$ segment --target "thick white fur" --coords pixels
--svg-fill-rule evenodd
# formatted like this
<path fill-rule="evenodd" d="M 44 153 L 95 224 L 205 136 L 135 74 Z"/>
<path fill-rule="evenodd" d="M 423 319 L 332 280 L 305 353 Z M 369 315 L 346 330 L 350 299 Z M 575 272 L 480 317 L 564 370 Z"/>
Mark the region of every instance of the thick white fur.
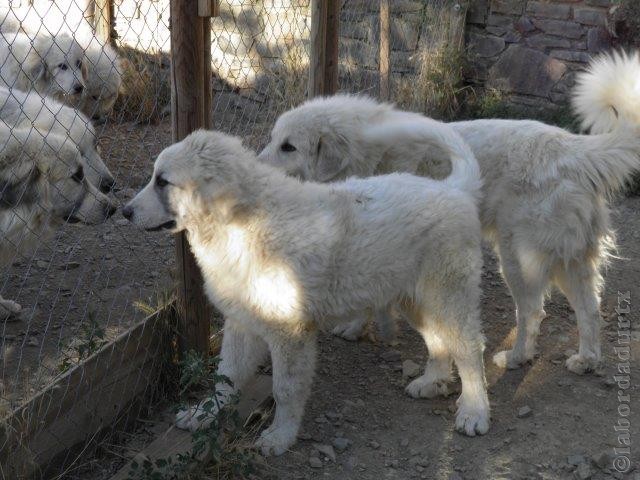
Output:
<path fill-rule="evenodd" d="M 49 96 L 57 99 L 74 101 L 80 97 L 85 85 L 86 71 L 83 49 L 70 34 L 62 33 L 54 37 L 41 34 L 30 36 L 24 33 L 0 33 L 0 85 L 10 89 L 16 89 L 26 92 L 35 90 L 42 95 Z"/>
<path fill-rule="evenodd" d="M 122 80 L 122 68 L 120 58 L 111 46 L 102 44 L 94 35 L 88 24 L 83 17 L 83 12 L 74 5 L 61 7 L 54 5 L 36 5 L 25 8 L 0 8 L 0 33 L 11 33 L 24 32 L 31 38 L 45 33 L 56 39 L 59 35 L 72 35 L 78 42 L 84 51 L 86 72 L 86 84 L 81 96 L 73 98 L 65 98 L 66 103 L 79 108 L 94 121 L 102 122 L 111 111 L 120 91 Z"/>
<path fill-rule="evenodd" d="M 48 132 L 44 134 L 36 129 L 13 129 L 0 121 L 0 264 L 5 264 L 18 255 L 23 255 L 38 242 L 42 242 L 55 225 L 70 217 L 88 224 L 101 223 L 116 210 L 114 204 L 87 180 L 77 181 L 71 177 L 82 166 L 82 158 L 77 148 L 68 138 Z M 0 319 L 20 313 L 21 308 L 19 304 L 0 298 Z"/>
<path fill-rule="evenodd" d="M 479 321 L 479 278 L 481 266 L 480 229 L 474 197 L 441 181 L 398 174 L 326 185 L 301 182 L 261 162 L 235 138 L 220 133 L 199 131 L 163 151 L 157 159 L 152 180 L 122 211 L 135 224 L 151 229 L 175 220 L 175 230 L 185 229 L 203 275 L 209 300 L 222 310 L 226 318 L 219 373 L 227 376 L 240 391 L 270 351 L 273 367 L 273 391 L 277 406 L 273 424 L 263 432 L 258 443 L 265 454 L 281 454 L 295 442 L 315 368 L 316 330 L 331 328 L 352 316 L 398 304 L 416 328 L 424 335 L 433 354 L 424 376 L 414 384 L 416 395 L 431 396 L 446 389 L 452 360 L 456 363 L 462 383 L 455 428 L 471 436 L 489 430 L 489 405 L 485 387 L 482 353 L 484 343 Z M 198 429 L 203 424 L 202 409 L 197 406 L 178 414 L 177 423 L 180 428 Z"/>
<path fill-rule="evenodd" d="M 568 298 L 576 313 L 580 339 L 579 352 L 567 360 L 567 368 L 579 374 L 595 369 L 601 360 L 599 298 L 602 279 L 598 271 L 613 241 L 606 198 L 608 194 L 620 188 L 633 172 L 640 167 L 640 129 L 634 126 L 617 129 L 608 134 L 591 136 L 575 135 L 559 128 L 532 121 L 498 120 L 480 120 L 448 124 L 468 143 L 479 162 L 483 177 L 483 193 L 480 205 L 480 215 L 484 234 L 493 244 L 501 260 L 502 271 L 517 306 L 517 338 L 513 349 L 497 353 L 493 359 L 500 365 L 514 368 L 533 358 L 540 323 L 546 314 L 543 309 L 544 296 L 550 284 L 557 285 Z M 335 97 L 312 100 L 282 115 L 273 128 L 271 142 L 259 156 L 265 161 L 308 179 L 324 179 L 316 173 L 327 169 L 322 164 L 334 165 L 341 159 L 330 180 L 354 175 L 363 177 L 393 171 L 442 175 L 441 165 L 424 156 L 440 154 L 425 149 L 412 131 L 402 138 L 396 135 L 384 150 L 365 133 L 375 125 L 383 125 L 405 114 L 367 98 L 340 95 Z M 601 100 L 583 97 L 584 105 L 592 105 L 594 117 L 607 114 Z M 282 151 L 283 142 L 294 146 L 296 151 Z M 333 152 L 330 161 L 322 157 L 323 150 Z M 621 99 L 633 100 L 633 91 L 627 96 L 620 94 Z M 602 79 L 584 78 L 583 82 L 591 83 Z M 354 328 L 348 328 L 350 335 L 355 336 Z M 632 83 L 628 82 L 617 87 L 625 88 Z"/>
<path fill-rule="evenodd" d="M 80 108 L 83 112 L 97 122 L 102 122 L 111 111 L 120 92 L 122 81 L 122 70 L 121 61 L 114 49 L 108 45 L 102 45 L 96 40 L 91 40 L 85 48 L 85 53 L 88 73 L 85 90 L 83 91 Z"/>
<path fill-rule="evenodd" d="M 573 107 L 582 120 L 582 127 L 594 134 L 598 134 L 610 132 L 617 128 L 623 123 L 628 123 L 632 125 L 640 125 L 640 56 L 637 51 L 630 54 L 623 52 L 615 52 L 609 55 L 602 55 L 592 60 L 586 72 L 577 75 L 573 98 Z"/>
<path fill-rule="evenodd" d="M 41 96 L 36 92 L 25 93 L 17 90 L 10 90 L 0 87 L 0 119 L 13 128 L 29 128 L 33 126 L 44 132 L 50 132 L 57 135 L 69 137 L 77 146 L 81 152 L 84 163 L 86 175 L 91 183 L 107 192 L 113 185 L 114 179 L 111 173 L 101 158 L 97 148 L 97 137 L 93 126 L 88 118 L 80 112 L 51 98 Z"/>

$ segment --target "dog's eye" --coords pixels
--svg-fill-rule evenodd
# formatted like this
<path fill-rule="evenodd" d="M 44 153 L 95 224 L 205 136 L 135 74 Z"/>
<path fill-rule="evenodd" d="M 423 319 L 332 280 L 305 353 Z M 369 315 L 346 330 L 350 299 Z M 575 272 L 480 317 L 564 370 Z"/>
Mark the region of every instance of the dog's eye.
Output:
<path fill-rule="evenodd" d="M 161 188 L 166 186 L 170 183 L 168 181 L 161 176 L 157 176 L 156 178 L 155 185 Z"/>
<path fill-rule="evenodd" d="M 288 142 L 286 142 L 282 144 L 280 148 L 282 152 L 291 152 L 296 151 L 296 147 L 295 147 Z"/>
<path fill-rule="evenodd" d="M 79 166 L 75 173 L 71 177 L 75 182 L 80 183 L 82 182 L 84 178 L 84 174 L 83 167 L 81 166 Z"/>
<path fill-rule="evenodd" d="M 58 69 L 59 68 L 64 71 L 65 70 L 69 69 L 68 68 L 67 64 L 63 63 L 62 63 L 58 65 Z"/>

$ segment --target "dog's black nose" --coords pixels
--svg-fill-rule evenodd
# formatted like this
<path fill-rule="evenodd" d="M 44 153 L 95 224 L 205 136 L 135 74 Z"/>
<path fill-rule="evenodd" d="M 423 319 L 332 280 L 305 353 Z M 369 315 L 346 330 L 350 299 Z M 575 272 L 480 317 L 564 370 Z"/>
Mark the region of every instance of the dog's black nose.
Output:
<path fill-rule="evenodd" d="M 84 86 L 80 84 L 79 84 L 74 87 L 74 93 L 78 93 L 76 94 L 82 93 Z"/>
<path fill-rule="evenodd" d="M 103 178 L 100 183 L 100 187 L 99 188 L 102 193 L 109 193 L 113 188 L 116 182 L 112 179 L 107 179 Z"/>
<path fill-rule="evenodd" d="M 133 215 L 133 209 L 130 205 L 126 205 L 122 210 L 122 213 L 124 217 L 128 220 L 132 220 L 131 219 Z"/>
<path fill-rule="evenodd" d="M 107 218 L 111 217 L 117 210 L 117 207 L 112 205 L 108 207 L 107 212 Z"/>

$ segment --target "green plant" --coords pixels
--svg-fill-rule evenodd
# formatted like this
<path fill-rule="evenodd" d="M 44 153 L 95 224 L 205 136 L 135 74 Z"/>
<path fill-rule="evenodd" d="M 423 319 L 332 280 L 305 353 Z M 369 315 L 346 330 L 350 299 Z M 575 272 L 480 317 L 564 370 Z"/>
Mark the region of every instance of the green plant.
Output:
<path fill-rule="evenodd" d="M 254 454 L 241 440 L 243 436 L 243 426 L 237 411 L 238 396 L 234 395 L 223 404 L 221 400 L 222 393 L 215 386 L 231 385 L 230 379 L 216 373 L 219 357 L 204 358 L 196 352 L 189 352 L 180 363 L 180 396 L 204 388 L 208 388 L 211 396 L 200 405 L 202 412 L 198 418 L 205 426 L 192 434 L 192 446 L 187 452 L 166 458 L 152 459 L 145 458 L 140 461 L 133 461 L 127 477 L 131 480 L 176 480 L 205 478 L 210 470 L 215 470 L 216 478 L 241 479 L 254 472 Z M 184 406 L 180 405 L 176 410 Z"/>
<path fill-rule="evenodd" d="M 74 338 L 69 344 L 67 348 L 64 352 L 58 368 L 61 373 L 65 372 L 75 365 L 77 365 L 91 356 L 107 343 L 105 329 L 96 321 L 94 313 L 90 311 L 87 316 L 87 321 L 82 323 L 78 329 Z"/>

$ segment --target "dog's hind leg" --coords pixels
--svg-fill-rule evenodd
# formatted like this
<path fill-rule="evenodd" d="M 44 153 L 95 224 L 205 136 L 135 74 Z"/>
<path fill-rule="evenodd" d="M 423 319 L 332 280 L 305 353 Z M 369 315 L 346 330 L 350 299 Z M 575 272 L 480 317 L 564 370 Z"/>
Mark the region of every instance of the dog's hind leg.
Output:
<path fill-rule="evenodd" d="M 515 301 L 516 307 L 516 340 L 512 350 L 501 351 L 495 354 L 493 358 L 494 363 L 503 368 L 517 368 L 534 358 L 536 350 L 536 341 L 539 334 L 540 324 L 547 314 L 544 310 L 544 297 L 549 281 L 549 270 L 544 260 L 539 256 L 539 262 L 530 261 L 528 267 L 523 265 L 517 255 L 508 247 L 501 246 L 499 251 L 502 273 Z M 533 260 L 533 254 L 531 254 L 529 260 Z"/>
<path fill-rule="evenodd" d="M 0 298 L 0 320 L 5 320 L 9 318 L 18 316 L 21 312 L 22 308 L 19 304 L 13 301 L 4 299 L 1 295 Z"/>
<path fill-rule="evenodd" d="M 239 329 L 235 327 L 232 320 L 226 320 L 223 332 L 223 338 L 220 356 L 221 360 L 216 374 L 225 376 L 231 381 L 232 385 L 222 382 L 215 385 L 216 396 L 208 398 L 189 408 L 178 412 L 176 418 L 176 425 L 180 428 L 194 431 L 210 424 L 219 407 L 227 403 L 231 395 L 244 387 L 248 381 L 252 378 L 261 362 L 267 359 L 268 351 L 267 343 L 260 337 L 248 331 Z M 209 402 L 209 407 L 204 406 Z"/>
<path fill-rule="evenodd" d="M 582 374 L 596 370 L 601 363 L 601 353 L 600 332 L 601 318 L 599 309 L 600 299 L 600 285 L 602 280 L 596 263 L 584 258 L 584 261 L 572 261 L 567 268 L 563 268 L 555 275 L 555 282 L 567 298 L 575 312 L 579 334 L 579 351 L 566 360 L 566 365 L 569 370 L 578 374 Z"/>
<path fill-rule="evenodd" d="M 273 375 L 273 394 L 276 405 L 276 409 L 273 422 L 261 435 L 256 444 L 264 455 L 281 455 L 294 443 L 302 420 L 305 404 L 309 395 L 315 369 L 316 353 L 316 332 L 304 332 L 297 335 L 281 335 L 275 334 L 267 340 L 271 351 Z"/>

